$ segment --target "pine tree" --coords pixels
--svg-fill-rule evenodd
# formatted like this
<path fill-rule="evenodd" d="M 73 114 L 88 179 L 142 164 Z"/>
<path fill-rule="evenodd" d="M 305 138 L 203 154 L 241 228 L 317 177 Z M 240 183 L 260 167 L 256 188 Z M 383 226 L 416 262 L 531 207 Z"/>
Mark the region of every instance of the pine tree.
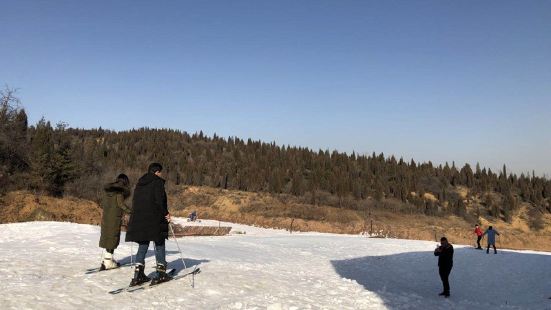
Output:
<path fill-rule="evenodd" d="M 55 132 L 49 123 L 43 117 L 36 126 L 35 133 L 32 140 L 32 166 L 33 170 L 32 179 L 32 184 L 34 188 L 46 191 L 55 196 L 61 196 L 66 183 L 76 178 L 76 166 L 73 162 L 69 138 L 65 131 L 66 125 L 61 123 L 57 127 Z"/>
<path fill-rule="evenodd" d="M 77 167 L 73 161 L 72 152 L 69 140 L 69 138 L 66 133 L 66 129 L 67 125 L 63 123 L 59 123 L 57 126 L 54 137 L 56 142 L 55 145 L 55 150 L 51 158 L 49 170 L 49 177 L 50 185 L 49 192 L 56 196 L 63 196 L 65 184 L 73 180 L 77 177 Z"/>
<path fill-rule="evenodd" d="M 49 188 L 50 165 L 54 147 L 52 138 L 53 132 L 50 122 L 48 122 L 42 117 L 35 127 L 34 134 L 31 141 L 32 149 L 32 159 L 31 157 L 32 173 L 31 186 L 37 189 L 46 190 Z"/>
<path fill-rule="evenodd" d="M 517 206 L 516 199 L 510 192 L 505 195 L 504 194 L 503 203 L 503 207 L 502 211 L 503 213 L 503 217 L 506 222 L 511 222 L 514 210 L 516 210 Z"/>

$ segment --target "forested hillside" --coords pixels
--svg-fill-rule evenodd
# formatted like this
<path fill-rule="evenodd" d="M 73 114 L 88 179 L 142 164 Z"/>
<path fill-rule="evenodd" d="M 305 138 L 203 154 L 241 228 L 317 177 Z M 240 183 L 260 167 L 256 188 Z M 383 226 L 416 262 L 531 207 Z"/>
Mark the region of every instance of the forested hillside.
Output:
<path fill-rule="evenodd" d="M 53 126 L 45 119 L 28 127 L 26 114 L 11 89 L 5 89 L 2 93 L 0 112 L 0 192 L 26 189 L 58 196 L 68 193 L 74 196 L 99 201 L 103 183 L 123 171 L 135 181 L 152 161 L 161 162 L 165 168 L 165 175 L 170 185 L 195 185 L 237 190 L 292 195 L 311 205 L 320 205 L 359 210 L 373 205 L 405 213 L 420 213 L 437 216 L 454 214 L 469 219 L 487 216 L 509 221 L 521 204 L 529 205 L 529 214 L 533 229 L 540 229 L 542 215 L 551 211 L 551 181 L 535 175 L 517 175 L 509 173 L 506 167 L 496 172 L 478 165 L 458 167 L 453 164 L 435 165 L 430 162 L 421 163 L 375 153 L 368 155 L 286 146 L 231 137 L 206 136 L 202 133 L 191 134 L 175 130 L 142 128 L 119 132 L 100 129 L 75 129 L 61 123 Z"/>

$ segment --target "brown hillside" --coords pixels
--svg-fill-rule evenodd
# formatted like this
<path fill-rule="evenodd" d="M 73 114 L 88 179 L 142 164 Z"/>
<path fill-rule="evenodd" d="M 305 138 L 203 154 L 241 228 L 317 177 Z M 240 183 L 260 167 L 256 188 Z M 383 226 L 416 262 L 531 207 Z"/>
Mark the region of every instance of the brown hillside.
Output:
<path fill-rule="evenodd" d="M 101 221 L 101 209 L 96 203 L 87 200 L 70 197 L 66 197 L 61 199 L 47 196 L 37 195 L 24 191 L 17 191 L 9 193 L 0 200 L 0 223 L 32 221 L 65 221 L 78 223 L 99 225 Z"/>
<path fill-rule="evenodd" d="M 311 231 L 354 234 L 367 233 L 376 236 L 433 241 L 443 235 L 447 236 L 454 244 L 474 244 L 473 224 L 455 216 L 445 217 L 433 217 L 420 214 L 406 214 L 373 208 L 370 217 L 367 212 L 301 203 L 293 196 L 276 196 L 269 194 L 225 190 L 207 187 L 178 187 L 172 189 L 169 195 L 169 204 L 173 215 L 185 217 L 192 211 L 196 209 L 200 218 L 214 219 L 271 228 L 291 229 L 291 224 L 293 231 Z M 0 223 L 42 220 L 66 221 L 99 225 L 101 219 L 101 209 L 96 203 L 86 200 L 68 197 L 62 199 L 36 195 L 23 191 L 9 193 L 0 200 Z M 517 249 L 525 249 L 551 251 L 551 216 L 544 215 L 545 228 L 537 232 L 531 231 L 527 222 L 525 205 L 516 212 L 511 223 L 500 221 L 492 221 L 483 217 L 479 220 L 484 228 L 491 224 L 503 234 L 498 240 L 498 247 Z"/>
<path fill-rule="evenodd" d="M 422 240 L 434 240 L 444 235 L 457 244 L 474 244 L 474 224 L 456 216 L 442 217 L 433 217 L 420 214 L 406 214 L 373 208 L 370 217 L 366 212 L 325 206 L 317 206 L 300 203 L 293 196 L 277 197 L 270 194 L 234 191 L 205 187 L 182 187 L 172 191 L 169 200 L 173 213 L 179 216 L 186 216 L 195 209 L 201 218 L 207 218 L 265 227 L 290 229 L 292 221 L 293 231 L 311 231 L 354 234 L 367 233 L 387 237 Z M 519 210 L 510 224 L 500 220 L 491 222 L 485 217 L 479 218 L 483 228 L 491 224 L 501 232 L 502 236 L 498 238 L 498 246 L 513 249 L 526 249 L 551 251 L 551 215 L 544 216 L 545 228 L 537 232 L 531 231 L 528 226 L 524 207 Z M 464 193 L 464 189 L 458 189 Z"/>

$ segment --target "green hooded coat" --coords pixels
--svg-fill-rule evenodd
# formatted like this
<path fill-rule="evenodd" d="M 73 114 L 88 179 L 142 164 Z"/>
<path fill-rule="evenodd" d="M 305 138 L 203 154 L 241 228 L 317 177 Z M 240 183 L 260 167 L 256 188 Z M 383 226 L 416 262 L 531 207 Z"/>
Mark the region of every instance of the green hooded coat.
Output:
<path fill-rule="evenodd" d="M 101 248 L 110 249 L 115 249 L 119 246 L 122 218 L 124 213 L 130 213 L 131 211 L 124 203 L 125 199 L 130 195 L 130 189 L 121 182 L 115 182 L 113 183 L 109 183 L 104 186 L 104 195 L 102 204 L 103 212 L 101 227 L 101 235 L 99 245 Z"/>

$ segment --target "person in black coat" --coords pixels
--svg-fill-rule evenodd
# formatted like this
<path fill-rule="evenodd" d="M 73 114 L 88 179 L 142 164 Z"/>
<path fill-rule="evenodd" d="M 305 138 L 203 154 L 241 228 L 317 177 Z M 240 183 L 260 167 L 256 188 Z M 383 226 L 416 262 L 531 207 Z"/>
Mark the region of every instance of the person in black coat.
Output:
<path fill-rule="evenodd" d="M 453 265 L 453 258 L 454 250 L 452 245 L 448 242 L 447 238 L 443 237 L 441 239 L 441 245 L 436 248 L 433 255 L 438 256 L 438 261 L 439 273 L 441 280 L 443 284 L 443 292 L 438 295 L 448 298 L 450 294 L 449 275 L 451 272 Z"/>
<path fill-rule="evenodd" d="M 166 263 L 165 241 L 168 237 L 168 226 L 171 219 L 168 211 L 167 202 L 167 196 L 165 190 L 165 181 L 162 177 L 162 165 L 158 163 L 153 163 L 149 165 L 148 172 L 139 179 L 134 191 L 132 206 L 132 213 L 129 220 L 126 241 L 139 243 L 136 259 L 137 264 L 133 278 L 130 284 L 132 286 L 146 282 L 150 280 L 144 273 L 145 263 L 145 257 L 151 241 L 155 242 L 155 253 L 158 277 L 152 280 L 156 282 L 162 282 L 170 280 L 170 276 L 166 275 Z"/>

